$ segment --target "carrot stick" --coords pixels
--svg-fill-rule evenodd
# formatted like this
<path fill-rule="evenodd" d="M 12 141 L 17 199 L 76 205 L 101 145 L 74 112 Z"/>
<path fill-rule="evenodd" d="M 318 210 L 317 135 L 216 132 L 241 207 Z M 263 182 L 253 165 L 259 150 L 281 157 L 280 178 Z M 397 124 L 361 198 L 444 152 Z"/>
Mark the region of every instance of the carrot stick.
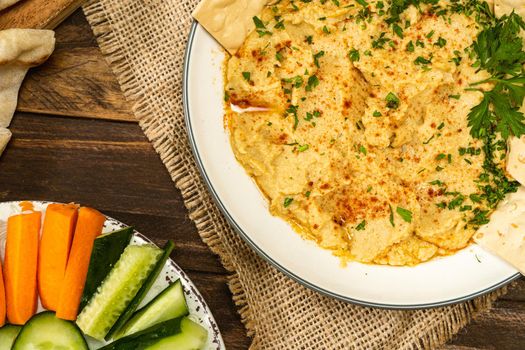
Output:
<path fill-rule="evenodd" d="M 20 325 L 24 324 L 33 316 L 36 311 L 37 303 L 37 264 L 41 217 L 41 212 L 32 212 L 12 216 L 8 218 L 5 257 L 5 282 L 7 313 L 7 317 L 10 323 Z"/>
<path fill-rule="evenodd" d="M 45 214 L 40 244 L 38 266 L 38 284 L 40 299 L 44 308 L 55 311 L 57 308 L 60 292 L 65 272 L 78 213 L 78 206 L 73 204 L 50 204 L 47 208 Z"/>
<path fill-rule="evenodd" d="M 85 283 L 91 254 L 95 238 L 101 234 L 105 218 L 101 213 L 94 209 L 82 207 L 79 211 L 72 245 L 60 293 L 59 300 L 56 312 L 56 317 L 67 320 L 76 320 L 79 306 Z"/>
<path fill-rule="evenodd" d="M 5 325 L 6 313 L 6 302 L 5 293 L 4 280 L 3 278 L 1 264 L 0 265 L 0 327 L 1 327 Z"/>

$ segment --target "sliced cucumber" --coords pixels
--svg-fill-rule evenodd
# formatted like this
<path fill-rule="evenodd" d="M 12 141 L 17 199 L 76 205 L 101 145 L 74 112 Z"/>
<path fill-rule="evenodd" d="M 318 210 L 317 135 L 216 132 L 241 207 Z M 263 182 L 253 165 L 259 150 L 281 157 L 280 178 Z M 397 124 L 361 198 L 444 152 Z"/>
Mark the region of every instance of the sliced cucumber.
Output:
<path fill-rule="evenodd" d="M 139 291 L 135 296 L 126 309 L 120 316 L 108 333 L 105 339 L 108 340 L 114 337 L 119 331 L 133 315 L 136 310 L 156 280 L 158 276 L 164 267 L 165 264 L 174 248 L 174 244 L 172 241 L 168 241 L 163 249 L 163 254 L 157 262 L 155 267 L 146 280 Z M 161 321 L 185 315 L 183 314 L 178 314 L 171 317 L 168 317 L 161 320 Z M 147 328 L 155 323 L 151 323 L 133 332 Z M 126 335 L 132 333 L 126 331 Z M 115 337 L 117 339 L 122 336 Z"/>
<path fill-rule="evenodd" d="M 96 291 L 118 260 L 126 247 L 130 242 L 133 231 L 133 227 L 128 227 L 101 236 L 95 239 L 88 270 L 87 276 L 79 309 L 80 311 L 85 307 Z"/>
<path fill-rule="evenodd" d="M 0 350 L 10 350 L 17 336 L 22 328 L 21 326 L 13 325 L 6 325 L 1 328 L 0 329 Z"/>
<path fill-rule="evenodd" d="M 135 296 L 148 276 L 155 266 L 156 263 L 162 254 L 162 250 L 152 245 L 129 245 L 124 251 L 116 264 L 92 298 L 77 318 L 77 324 L 84 333 L 98 340 L 102 340 L 118 318 Z"/>
<path fill-rule="evenodd" d="M 161 339 L 161 340 L 145 348 L 148 350 L 163 350 L 167 349 L 186 350 L 199 350 L 205 347 L 208 335 L 207 331 L 203 327 L 196 323 L 185 317 L 181 321 L 180 328 L 181 326 L 181 333 Z"/>
<path fill-rule="evenodd" d="M 169 286 L 144 307 L 136 313 L 115 337 L 117 339 L 140 331 L 159 323 L 175 318 L 187 315 L 188 313 L 188 309 L 185 298 L 182 284 L 179 280 Z"/>
<path fill-rule="evenodd" d="M 49 311 L 35 315 L 27 322 L 18 335 L 13 345 L 12 350 L 26 350 L 30 349 L 39 350 L 60 350 L 64 349 L 79 350 L 88 350 L 88 346 L 82 334 L 76 325 L 72 322 L 59 319 L 55 317 L 54 313 Z"/>
<path fill-rule="evenodd" d="M 164 338 L 177 334 L 181 332 L 181 322 L 183 317 L 170 320 L 158 324 L 144 330 L 112 342 L 99 350 L 142 350 Z"/>

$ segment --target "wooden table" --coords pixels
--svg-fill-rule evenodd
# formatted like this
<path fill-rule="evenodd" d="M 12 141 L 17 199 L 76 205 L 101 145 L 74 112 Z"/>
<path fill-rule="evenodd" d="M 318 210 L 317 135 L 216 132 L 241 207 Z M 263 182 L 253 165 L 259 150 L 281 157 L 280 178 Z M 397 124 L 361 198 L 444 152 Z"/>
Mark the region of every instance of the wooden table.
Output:
<path fill-rule="evenodd" d="M 21 90 L 18 110 L 11 126 L 14 137 L 0 161 L 0 201 L 23 199 L 46 200 L 66 202 L 73 201 L 98 208 L 105 213 L 135 227 L 161 245 L 169 238 L 175 241 L 177 247 L 173 258 L 187 272 L 204 296 L 212 310 L 221 330 L 228 349 L 246 349 L 250 342 L 246 336 L 226 285 L 227 274 L 216 257 L 199 238 L 195 226 L 189 219 L 180 195 L 159 158 L 134 120 L 129 105 L 124 99 L 116 80 L 99 51 L 92 33 L 81 11 L 77 11 L 57 29 L 57 48 L 51 59 L 41 67 L 31 70 Z M 525 349 L 525 284 L 522 279 L 507 295 L 499 300 L 492 311 L 483 314 L 464 329 L 444 349 L 450 350 L 493 349 Z"/>

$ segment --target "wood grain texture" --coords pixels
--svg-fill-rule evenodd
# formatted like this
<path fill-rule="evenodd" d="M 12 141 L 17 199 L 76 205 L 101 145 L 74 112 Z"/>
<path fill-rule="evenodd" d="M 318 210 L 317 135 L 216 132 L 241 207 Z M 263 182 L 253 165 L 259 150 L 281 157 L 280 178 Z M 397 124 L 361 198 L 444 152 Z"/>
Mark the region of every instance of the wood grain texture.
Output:
<path fill-rule="evenodd" d="M 15 28 L 53 29 L 58 26 L 61 22 L 79 8 L 86 0 L 23 0 L 10 7 L 0 12 L 0 29 Z"/>
<path fill-rule="evenodd" d="M 57 115 L 128 121 L 136 121 L 126 100 L 121 92 L 119 85 L 97 46 L 90 28 L 82 14 L 79 10 L 74 16 L 56 30 L 56 49 L 52 56 L 41 66 L 32 69 L 25 79 L 19 94 L 18 111 Z"/>
<path fill-rule="evenodd" d="M 26 199 L 64 201 L 75 201 L 98 208 L 107 214 L 134 226 L 156 242 L 162 244 L 168 239 L 173 239 L 177 245 L 173 258 L 187 272 L 204 296 L 211 308 L 222 332 L 228 349 L 247 349 L 251 341 L 246 336 L 227 287 L 227 275 L 217 258 L 200 239 L 192 222 L 188 217 L 182 199 L 157 155 L 144 136 L 138 125 L 107 120 L 94 120 L 57 116 L 67 101 L 67 94 L 57 98 L 61 103 L 51 103 L 44 109 L 46 114 L 17 113 L 12 124 L 13 140 L 0 160 L 0 201 Z M 525 350 L 525 280 L 521 279 L 511 291 L 496 303 L 493 309 L 482 314 L 459 333 L 443 350 Z M 57 29 L 58 49 L 69 50 L 95 49 L 95 41 L 81 13 L 77 12 Z M 46 86 L 52 78 L 36 69 L 30 73 L 29 80 L 33 74 L 39 74 L 39 86 Z M 99 82 L 98 88 L 108 89 L 109 79 Z M 34 85 L 26 84 L 24 93 L 31 95 Z M 32 101 L 41 101 L 27 97 L 22 104 L 28 105 Z M 89 95 L 89 91 L 84 92 L 79 88 L 78 94 Z M 113 107 L 109 104 L 105 109 L 110 113 Z M 82 116 L 90 116 L 87 110 Z"/>

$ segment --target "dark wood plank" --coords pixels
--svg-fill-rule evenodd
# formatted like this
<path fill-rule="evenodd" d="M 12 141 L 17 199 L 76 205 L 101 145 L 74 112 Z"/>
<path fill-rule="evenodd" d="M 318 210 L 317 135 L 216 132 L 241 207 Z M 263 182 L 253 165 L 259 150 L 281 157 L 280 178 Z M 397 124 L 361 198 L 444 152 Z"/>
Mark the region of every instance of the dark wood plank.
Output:
<path fill-rule="evenodd" d="M 23 112 L 105 119 L 136 122 L 129 104 L 125 99 L 118 83 L 97 46 L 90 28 L 79 9 L 73 16 L 57 29 L 56 34 L 57 41 L 55 52 L 43 65 L 32 69 L 26 78 L 21 88 L 17 110 Z"/>
<path fill-rule="evenodd" d="M 493 309 L 487 312 L 483 312 L 466 327 L 459 332 L 457 336 L 448 343 L 442 350 L 491 350 L 495 349 L 500 350 L 521 350 L 525 349 L 525 279 L 521 278 L 510 290 L 508 294 L 502 297 L 494 304 Z"/>

